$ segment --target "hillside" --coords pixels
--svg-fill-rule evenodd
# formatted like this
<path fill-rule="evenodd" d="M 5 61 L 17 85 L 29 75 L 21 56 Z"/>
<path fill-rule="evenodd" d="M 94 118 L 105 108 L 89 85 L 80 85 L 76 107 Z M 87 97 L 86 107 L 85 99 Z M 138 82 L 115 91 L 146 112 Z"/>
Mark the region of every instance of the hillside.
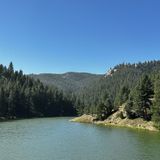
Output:
<path fill-rule="evenodd" d="M 91 86 L 85 90 L 79 96 L 81 104 L 78 110 L 79 115 L 84 115 L 88 114 L 90 116 L 82 116 L 75 119 L 75 121 L 82 122 L 93 122 L 99 124 L 125 126 L 136 128 L 140 128 L 152 130 L 156 130 L 155 126 L 160 129 L 160 103 L 159 98 L 160 100 L 160 61 L 151 61 L 149 62 L 140 63 L 134 64 L 121 64 L 116 66 L 108 71 L 103 78 L 102 78 L 96 83 Z M 120 106 L 124 106 L 122 111 Z"/>
<path fill-rule="evenodd" d="M 160 96 L 160 61 L 149 61 L 149 62 L 130 64 L 131 63 L 124 64 L 120 64 L 112 68 L 106 73 L 103 75 L 97 75 L 86 73 L 75 73 L 71 72 L 63 74 L 51 74 L 29 75 L 35 79 L 39 79 L 45 84 L 49 85 L 53 85 L 64 91 L 72 102 L 76 110 L 79 115 L 87 114 L 96 115 L 98 120 L 105 120 L 109 116 L 118 110 L 121 105 L 125 104 L 126 117 L 129 119 L 143 118 L 142 119 L 147 121 L 154 120 L 159 128 L 160 124 L 160 106 L 159 102 Z M 124 117 L 122 114 L 122 118 Z M 74 93 L 70 94 L 67 93 Z"/>
<path fill-rule="evenodd" d="M 77 113 L 72 102 L 60 91 L 55 87 L 54 86 L 50 87 L 45 85 L 41 82 L 23 74 L 24 73 L 20 70 L 21 71 L 15 71 L 12 63 L 10 63 L 8 67 L 4 66 L 0 64 L 0 120 L 10 119 L 23 118 L 41 117 L 66 116 L 73 116 Z"/>
<path fill-rule="evenodd" d="M 82 91 L 84 92 L 79 95 L 79 97 L 84 107 L 82 112 L 86 113 L 95 113 L 99 104 L 104 102 L 106 99 L 110 99 L 111 102 L 115 109 L 118 105 L 120 105 L 118 101 L 121 92 L 123 88 L 127 88 L 128 91 L 129 89 L 129 93 L 126 91 L 126 96 L 123 101 L 124 102 L 128 99 L 130 91 L 132 91 L 136 86 L 140 79 L 143 75 L 148 75 L 154 83 L 154 78 L 155 80 L 156 75 L 158 75 L 160 70 L 160 61 L 150 61 L 148 62 L 132 64 L 126 63 L 128 64 L 120 64 L 116 66 L 111 69 L 98 81 L 92 84 L 87 88 Z"/>
<path fill-rule="evenodd" d="M 45 84 L 52 86 L 53 85 L 62 90 L 68 93 L 72 92 L 76 93 L 81 91 L 80 90 L 89 86 L 97 81 L 99 81 L 100 78 L 104 76 L 103 75 L 99 75 L 87 73 L 83 73 L 67 72 L 69 73 L 59 74 L 35 74 L 29 75 L 35 79 L 38 79 Z"/>
<path fill-rule="evenodd" d="M 88 113 L 96 113 L 97 111 L 97 107 L 99 104 L 104 102 L 106 98 L 110 99 L 111 103 L 114 107 L 115 108 L 119 105 L 120 93 L 121 92 L 123 88 L 128 88 L 128 91 L 124 91 L 127 93 L 122 101 L 124 102 L 128 99 L 130 91 L 132 91 L 135 87 L 140 79 L 144 74 L 149 75 L 152 81 L 154 81 L 155 76 L 159 73 L 160 69 L 160 61 L 148 61 L 150 62 L 139 63 L 129 64 L 131 63 L 121 64 L 120 64 L 108 70 L 108 72 L 103 75 L 99 75 L 86 73 L 80 73 L 70 72 L 62 74 L 40 74 L 36 75 L 36 74 L 29 75 L 35 79 L 39 79 L 45 84 L 49 85 L 53 85 L 64 91 L 66 92 L 64 93 L 76 93 L 76 99 L 78 99 L 77 106 L 79 114 Z"/>

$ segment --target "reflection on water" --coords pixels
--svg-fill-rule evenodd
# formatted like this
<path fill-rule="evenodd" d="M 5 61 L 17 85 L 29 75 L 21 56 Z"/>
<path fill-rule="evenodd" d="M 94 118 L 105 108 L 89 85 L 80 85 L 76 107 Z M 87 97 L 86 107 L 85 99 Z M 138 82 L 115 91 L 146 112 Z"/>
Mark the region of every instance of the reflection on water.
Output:
<path fill-rule="evenodd" d="M 0 160 L 66 160 L 129 160 L 159 160 L 160 154 L 160 134 L 153 132 L 121 128 L 103 127 L 94 125 L 86 124 L 82 124 L 69 122 L 69 118 L 48 118 L 44 119 L 35 119 L 14 121 L 10 122 L 6 122 L 0 123 Z"/>

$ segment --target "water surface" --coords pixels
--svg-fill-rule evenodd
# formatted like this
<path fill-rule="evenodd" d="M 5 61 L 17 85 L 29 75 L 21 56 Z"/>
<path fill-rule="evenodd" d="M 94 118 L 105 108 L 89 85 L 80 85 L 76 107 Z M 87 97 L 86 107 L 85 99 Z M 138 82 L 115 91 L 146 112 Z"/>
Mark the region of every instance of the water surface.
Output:
<path fill-rule="evenodd" d="M 10 122 L 6 122 L 0 123 L 0 160 L 160 160 L 160 134 L 158 133 L 146 131 L 129 129 L 125 128 L 120 128 L 104 127 L 88 124 L 84 124 L 69 122 L 69 118 L 47 118 L 43 119 L 35 119 L 14 121 Z"/>

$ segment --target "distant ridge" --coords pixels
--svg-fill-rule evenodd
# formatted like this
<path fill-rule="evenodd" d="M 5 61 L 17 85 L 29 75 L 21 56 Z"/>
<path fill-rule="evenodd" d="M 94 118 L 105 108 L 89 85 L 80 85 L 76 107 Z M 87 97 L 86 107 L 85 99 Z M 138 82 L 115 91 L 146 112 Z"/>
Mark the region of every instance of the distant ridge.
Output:
<path fill-rule="evenodd" d="M 65 92 L 74 92 L 74 93 L 78 92 L 84 88 L 88 87 L 89 86 L 96 81 L 98 81 L 105 75 L 96 74 L 81 72 L 66 72 L 68 73 L 58 74 L 47 73 L 35 74 L 31 74 L 30 76 L 35 79 L 38 79 L 45 84 L 49 85 L 53 85 L 62 90 Z"/>

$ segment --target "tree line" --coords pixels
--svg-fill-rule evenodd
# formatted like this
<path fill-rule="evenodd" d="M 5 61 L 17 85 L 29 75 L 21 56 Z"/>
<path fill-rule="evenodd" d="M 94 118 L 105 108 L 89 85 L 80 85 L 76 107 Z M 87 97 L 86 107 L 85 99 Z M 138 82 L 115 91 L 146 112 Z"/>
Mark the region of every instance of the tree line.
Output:
<path fill-rule="evenodd" d="M 76 110 L 72 101 L 65 96 L 62 91 L 59 90 L 55 87 L 49 87 L 45 85 L 42 84 L 39 80 L 35 80 L 23 74 L 22 70 L 18 71 L 14 71 L 14 68 L 12 62 L 11 62 L 8 67 L 6 67 L 2 65 L 0 65 L 0 115 L 1 119 L 27 118 L 34 117 L 40 117 L 61 116 L 72 116 L 76 114 Z"/>
<path fill-rule="evenodd" d="M 132 119 L 137 118 L 142 118 L 148 121 L 153 120 L 158 128 L 160 125 L 160 61 L 151 61 L 149 62 L 140 63 L 134 64 L 122 64 L 115 66 L 112 70 L 112 75 L 104 76 L 101 80 L 89 87 L 81 93 L 79 93 L 77 103 L 77 109 L 79 114 L 92 114 L 97 115 L 97 119 L 104 120 L 113 113 L 117 111 L 120 106 L 124 105 L 126 113 L 128 118 Z M 123 114 L 122 117 L 123 119 Z"/>
<path fill-rule="evenodd" d="M 75 93 L 64 93 L 60 90 L 53 86 L 49 86 L 45 85 L 38 80 L 36 80 L 28 76 L 24 75 L 22 71 L 15 71 L 12 63 L 7 67 L 0 65 L 0 115 L 1 119 L 25 118 L 38 117 L 66 116 L 72 116 L 76 115 L 89 114 L 96 115 L 97 119 L 104 120 L 113 113 L 117 111 L 120 106 L 124 105 L 126 113 L 128 118 L 132 119 L 141 117 L 145 120 L 149 121 L 151 120 L 155 122 L 156 126 L 160 128 L 160 61 L 151 61 L 147 62 L 135 64 L 121 64 L 114 67 L 110 75 L 104 76 L 99 80 L 95 81 L 87 87 L 86 87 Z M 120 118 L 124 118 L 122 114 Z"/>

